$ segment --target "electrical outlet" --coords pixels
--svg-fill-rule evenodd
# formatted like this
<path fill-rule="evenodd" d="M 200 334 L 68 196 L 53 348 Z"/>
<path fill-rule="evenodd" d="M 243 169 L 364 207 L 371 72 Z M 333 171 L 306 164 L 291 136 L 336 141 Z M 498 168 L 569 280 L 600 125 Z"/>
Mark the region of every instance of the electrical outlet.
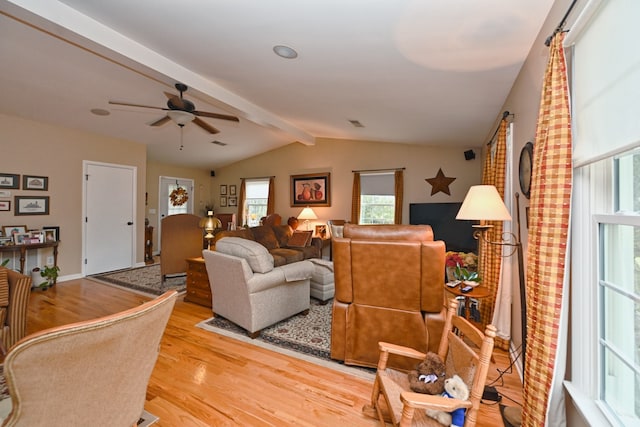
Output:
<path fill-rule="evenodd" d="M 52 266 L 54 264 L 54 260 L 53 256 L 48 256 L 46 259 L 46 263 L 47 265 Z"/>

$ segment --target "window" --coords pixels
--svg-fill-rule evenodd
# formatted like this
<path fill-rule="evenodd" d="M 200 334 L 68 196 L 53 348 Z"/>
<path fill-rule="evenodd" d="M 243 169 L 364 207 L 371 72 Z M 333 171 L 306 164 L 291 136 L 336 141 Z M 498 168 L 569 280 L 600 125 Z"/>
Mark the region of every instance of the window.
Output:
<path fill-rule="evenodd" d="M 176 183 L 172 183 L 167 186 L 166 200 L 167 206 L 167 215 L 171 215 L 189 213 L 189 200 L 181 205 L 174 206 L 170 198 L 171 193 L 179 187 L 186 188 L 184 185 L 180 185 L 176 180 Z"/>
<path fill-rule="evenodd" d="M 245 193 L 244 214 L 243 223 L 250 227 L 257 226 L 260 224 L 260 219 L 267 215 L 267 206 L 269 191 L 269 180 L 253 180 L 247 179 L 245 182 Z"/>
<path fill-rule="evenodd" d="M 361 174 L 361 189 L 360 212 L 359 224 L 394 224 L 395 204 L 394 172 L 384 172 L 386 173 Z"/>
<path fill-rule="evenodd" d="M 572 126 L 574 138 L 574 175 L 571 234 L 571 379 L 565 385 L 576 405 L 587 421 L 593 425 L 640 425 L 640 149 L 640 126 L 637 118 L 640 113 L 640 104 L 633 95 L 640 81 L 640 52 L 632 47 L 640 34 L 640 26 L 633 24 L 640 11 L 640 2 L 629 0 L 604 1 L 592 0 L 583 9 L 564 43 L 571 48 L 571 74 Z"/>
<path fill-rule="evenodd" d="M 597 246 L 599 251 L 598 274 L 598 312 L 601 320 L 598 335 L 598 352 L 600 380 L 599 397 L 605 410 L 614 418 L 626 425 L 640 425 L 640 320 L 640 216 L 636 213 L 640 212 L 640 152 L 635 152 L 613 159 L 613 176 L 614 196 L 612 202 L 615 214 L 594 216 L 598 225 Z"/>

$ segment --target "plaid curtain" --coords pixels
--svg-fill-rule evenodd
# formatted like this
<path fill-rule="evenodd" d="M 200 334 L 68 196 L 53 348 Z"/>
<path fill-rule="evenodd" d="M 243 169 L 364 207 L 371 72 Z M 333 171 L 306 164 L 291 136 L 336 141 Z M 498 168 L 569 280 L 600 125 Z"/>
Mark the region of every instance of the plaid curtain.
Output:
<path fill-rule="evenodd" d="M 483 285 L 490 291 L 490 296 L 484 299 L 480 305 L 481 323 L 485 326 L 491 322 L 499 285 L 500 274 L 502 262 L 502 246 L 489 244 L 480 240 L 478 268 Z M 503 118 L 498 129 L 496 142 L 490 146 L 484 159 L 482 185 L 494 185 L 504 200 L 506 165 L 506 147 L 507 121 Z M 491 241 L 502 241 L 503 221 L 486 221 L 494 227 L 487 232 L 487 239 Z M 504 346 L 504 342 L 495 341 L 498 346 Z"/>
<path fill-rule="evenodd" d="M 266 214 L 267 216 L 272 214 L 275 213 L 275 202 L 274 187 L 275 177 L 271 176 L 269 179 L 268 199 L 267 202 L 267 210 Z"/>
<path fill-rule="evenodd" d="M 352 194 L 351 224 L 359 224 L 360 206 L 361 195 L 360 174 L 359 172 L 354 172 L 354 176 Z"/>
<path fill-rule="evenodd" d="M 246 222 L 244 205 L 245 205 L 246 190 L 246 186 L 245 179 L 241 177 L 241 182 L 238 196 L 237 217 L 240 221 L 239 226 L 243 226 L 248 222 Z"/>
<path fill-rule="evenodd" d="M 563 48 L 564 33 L 558 33 L 553 39 L 550 48 L 550 56 L 544 78 L 535 138 L 531 190 L 529 235 L 528 239 L 526 288 L 527 308 L 527 345 L 525 359 L 523 426 L 545 426 L 555 366 L 566 263 L 572 182 L 572 151 L 569 98 L 567 85 L 566 66 Z"/>
<path fill-rule="evenodd" d="M 396 170 L 394 175 L 395 193 L 395 205 L 394 220 L 394 224 L 402 224 L 403 193 L 403 170 Z"/>

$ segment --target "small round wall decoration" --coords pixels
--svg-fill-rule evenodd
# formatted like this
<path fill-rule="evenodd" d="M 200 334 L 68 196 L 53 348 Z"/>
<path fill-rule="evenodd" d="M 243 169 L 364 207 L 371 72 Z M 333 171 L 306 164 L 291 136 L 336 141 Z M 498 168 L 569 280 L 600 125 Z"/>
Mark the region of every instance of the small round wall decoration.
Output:
<path fill-rule="evenodd" d="M 532 142 L 527 142 L 523 148 L 520 154 L 519 169 L 519 177 L 520 187 L 523 194 L 526 198 L 530 198 L 530 194 L 532 174 L 533 154 L 533 146 Z"/>
<path fill-rule="evenodd" d="M 182 187 L 178 187 L 171 192 L 169 196 L 172 205 L 175 206 L 181 206 L 187 202 L 188 198 L 188 194 L 186 190 Z"/>

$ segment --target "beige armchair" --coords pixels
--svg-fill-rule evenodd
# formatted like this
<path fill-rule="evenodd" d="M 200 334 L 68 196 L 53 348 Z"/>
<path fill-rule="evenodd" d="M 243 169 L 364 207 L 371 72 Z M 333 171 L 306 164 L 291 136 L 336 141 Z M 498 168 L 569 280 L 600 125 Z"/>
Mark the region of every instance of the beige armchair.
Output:
<path fill-rule="evenodd" d="M 169 291 L 156 299 L 129 310 L 101 318 L 45 330 L 31 335 L 20 341 L 8 352 L 4 365 L 4 371 L 13 407 L 2 426 L 73 426 L 90 425 L 94 427 L 135 426 L 143 411 L 146 395 L 147 385 L 158 356 L 160 342 L 176 298 L 176 291 Z"/>
<path fill-rule="evenodd" d="M 214 315 L 219 315 L 247 330 L 251 339 L 259 336 L 261 330 L 298 313 L 308 311 L 310 304 L 310 279 L 315 269 L 310 261 L 303 260 L 275 267 L 273 257 L 264 246 L 254 241 L 237 237 L 225 237 L 217 242 L 215 251 L 204 250 L 203 255 L 207 269 L 212 296 L 212 308 Z"/>
<path fill-rule="evenodd" d="M 31 277 L 19 273 L 4 267 L 0 267 L 0 283 L 4 282 L 4 278 L 6 278 L 6 287 L 0 284 L 0 339 L 5 351 L 7 350 L 26 335 L 26 323 L 28 303 L 32 281 Z M 6 289 L 7 295 L 2 289 Z"/>
<path fill-rule="evenodd" d="M 344 237 L 333 237 L 335 292 L 333 307 L 331 342 L 331 358 L 350 364 L 375 367 L 378 361 L 378 341 L 392 342 L 424 351 L 436 351 L 440 340 L 444 318 L 444 302 L 445 244 L 441 241 L 433 241 L 433 233 L 429 225 L 366 225 L 344 224 Z M 391 365 L 405 362 L 392 360 Z"/>

